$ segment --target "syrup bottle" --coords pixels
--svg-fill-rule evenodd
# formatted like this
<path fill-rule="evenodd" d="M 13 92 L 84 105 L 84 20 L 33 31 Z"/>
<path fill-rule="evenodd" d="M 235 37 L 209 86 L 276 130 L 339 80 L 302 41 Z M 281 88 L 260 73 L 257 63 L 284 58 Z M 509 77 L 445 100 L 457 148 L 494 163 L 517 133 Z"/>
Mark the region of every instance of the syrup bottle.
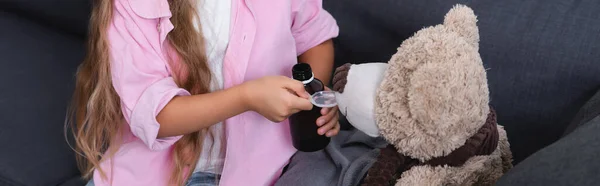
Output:
<path fill-rule="evenodd" d="M 295 114 L 291 115 L 289 119 L 290 123 L 290 128 L 293 144 L 293 145 L 297 150 L 305 152 L 314 152 L 325 148 L 330 143 L 330 138 L 324 135 L 319 135 L 317 131 L 318 127 L 316 124 L 317 119 L 321 116 L 320 110 L 323 109 L 314 105 L 312 110 L 305 111 L 301 111 Z M 310 65 L 306 63 L 297 63 L 292 69 L 292 73 L 293 79 L 303 82 L 306 91 L 311 95 L 316 92 L 324 90 L 324 84 L 319 79 L 315 78 Z"/>

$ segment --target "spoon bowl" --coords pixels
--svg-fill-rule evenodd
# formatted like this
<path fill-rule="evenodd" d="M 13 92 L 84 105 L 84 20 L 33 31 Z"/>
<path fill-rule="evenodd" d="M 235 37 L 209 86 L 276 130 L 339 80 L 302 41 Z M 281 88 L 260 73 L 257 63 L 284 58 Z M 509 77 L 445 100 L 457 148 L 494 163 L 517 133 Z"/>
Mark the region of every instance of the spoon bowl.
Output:
<path fill-rule="evenodd" d="M 310 96 L 310 100 L 312 104 L 318 107 L 324 108 L 328 108 L 337 106 L 337 102 L 336 97 L 338 93 L 335 91 L 318 91 L 320 92 L 315 92 L 314 94 Z"/>

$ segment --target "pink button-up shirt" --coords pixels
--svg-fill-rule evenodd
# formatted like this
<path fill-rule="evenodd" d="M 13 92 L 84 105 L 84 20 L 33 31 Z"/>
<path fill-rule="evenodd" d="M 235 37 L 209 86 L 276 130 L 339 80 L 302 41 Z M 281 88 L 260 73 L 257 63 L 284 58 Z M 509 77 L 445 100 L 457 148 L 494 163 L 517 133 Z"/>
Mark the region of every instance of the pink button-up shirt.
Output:
<path fill-rule="evenodd" d="M 174 83 L 166 57 L 172 51 L 165 37 L 174 28 L 169 19 L 171 14 L 167 0 L 114 0 L 114 19 L 108 30 L 110 49 L 113 86 L 121 99 L 126 128 L 123 144 L 115 155 L 100 165 L 110 178 L 103 180 L 97 170 L 94 174 L 94 183 L 99 186 L 107 185 L 126 186 L 145 185 L 167 185 L 172 165 L 172 146 L 181 136 L 156 139 L 160 125 L 156 119 L 156 114 L 175 96 L 187 96 L 189 92 L 180 88 Z M 291 67 L 297 63 L 297 56 L 324 41 L 337 36 L 338 28 L 334 19 L 323 9 L 321 0 L 232 0 L 232 8 L 230 40 L 223 64 L 224 84 L 225 89 L 267 75 L 283 75 L 290 76 Z M 272 185 L 291 156 L 296 152 L 291 143 L 288 122 L 273 123 L 254 112 L 246 112 L 226 120 L 226 156 L 220 184 L 226 186 L 255 185 Z"/>

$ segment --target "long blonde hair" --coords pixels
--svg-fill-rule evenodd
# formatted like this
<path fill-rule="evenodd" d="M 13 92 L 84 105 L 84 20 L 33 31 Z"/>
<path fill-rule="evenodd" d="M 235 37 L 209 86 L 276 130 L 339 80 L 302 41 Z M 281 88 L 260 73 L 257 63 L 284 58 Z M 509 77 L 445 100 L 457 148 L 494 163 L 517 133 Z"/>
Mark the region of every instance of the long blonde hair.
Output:
<path fill-rule="evenodd" d="M 123 119 L 120 99 L 112 85 L 110 68 L 109 45 L 107 38 L 107 30 L 112 21 L 114 7 L 113 0 L 94 0 L 91 14 L 87 44 L 87 53 L 83 62 L 79 67 L 76 76 L 76 84 L 71 105 L 68 113 L 67 122 L 75 137 L 78 166 L 84 178 L 90 178 L 94 169 L 99 170 L 103 178 L 106 178 L 106 174 L 100 167 L 100 162 L 113 156 L 120 145 Z M 169 43 L 176 52 L 179 65 L 173 65 L 181 68 L 172 68 L 177 85 L 189 91 L 193 94 L 200 94 L 209 92 L 209 86 L 211 79 L 211 73 L 207 62 L 201 30 L 194 27 L 194 22 L 197 15 L 195 0 L 168 0 L 172 14 L 171 21 L 175 27 L 167 37 Z M 173 168 L 170 180 L 172 184 L 182 185 L 192 172 L 194 167 L 187 167 L 197 163 L 202 148 L 201 144 L 205 130 L 185 135 L 174 145 L 173 160 Z M 171 57 L 171 62 L 175 58 Z"/>

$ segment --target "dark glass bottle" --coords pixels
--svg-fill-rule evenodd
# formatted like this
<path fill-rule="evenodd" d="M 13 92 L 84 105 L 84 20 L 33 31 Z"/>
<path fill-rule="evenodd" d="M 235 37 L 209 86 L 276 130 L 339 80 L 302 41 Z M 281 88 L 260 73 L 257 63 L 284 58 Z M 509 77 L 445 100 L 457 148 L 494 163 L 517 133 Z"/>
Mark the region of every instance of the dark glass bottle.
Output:
<path fill-rule="evenodd" d="M 308 111 L 301 111 L 290 116 L 290 127 L 293 145 L 297 150 L 305 152 L 311 152 L 323 149 L 329 144 L 330 138 L 323 135 L 319 135 L 317 131 L 318 127 L 316 124 L 316 120 L 321 116 L 320 112 L 322 108 L 313 106 L 313 109 Z M 303 82 L 306 91 L 311 95 L 316 92 L 324 90 L 324 84 L 318 79 L 314 77 L 312 70 L 309 64 L 303 63 L 297 63 L 292 69 L 292 73 L 293 79 Z"/>

